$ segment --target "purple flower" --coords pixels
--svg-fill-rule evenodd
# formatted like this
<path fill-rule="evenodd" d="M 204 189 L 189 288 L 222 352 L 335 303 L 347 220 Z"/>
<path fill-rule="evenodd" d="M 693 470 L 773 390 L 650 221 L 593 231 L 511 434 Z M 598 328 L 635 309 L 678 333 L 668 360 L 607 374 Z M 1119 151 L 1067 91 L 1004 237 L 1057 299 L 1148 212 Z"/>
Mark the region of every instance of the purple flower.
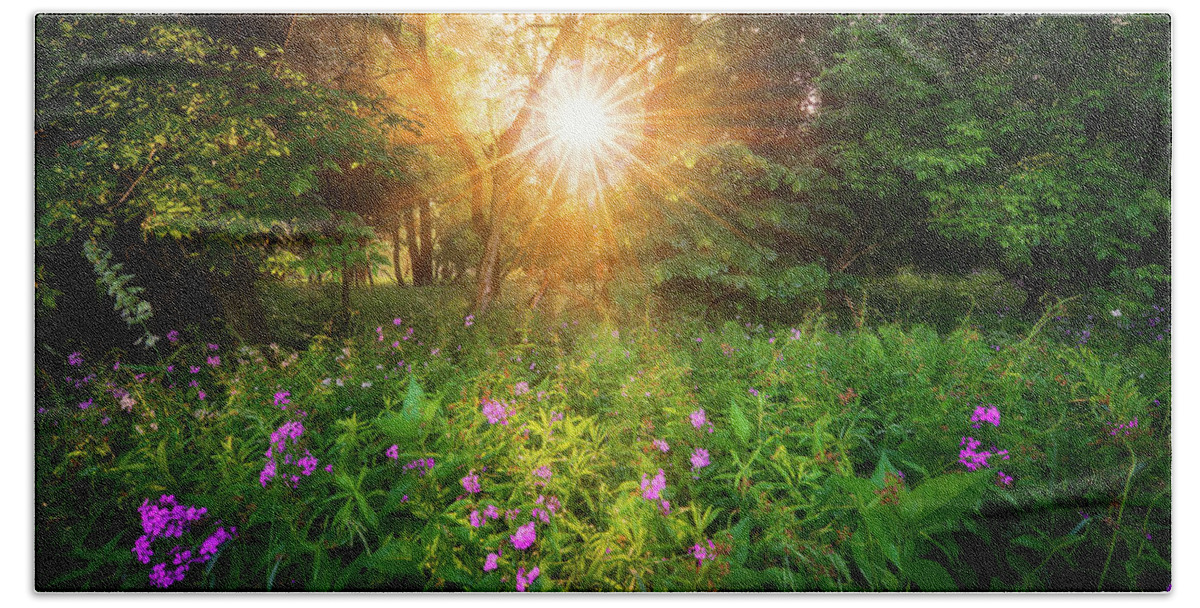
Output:
<path fill-rule="evenodd" d="M 485 564 L 483 568 L 484 571 L 487 572 L 494 570 L 498 567 L 498 558 L 499 556 L 495 553 L 489 553 L 486 558 Z"/>
<path fill-rule="evenodd" d="M 657 449 L 664 453 L 669 451 L 669 444 L 664 440 L 658 439 L 653 440 L 653 446 Z"/>
<path fill-rule="evenodd" d="M 220 356 L 209 356 L 207 359 L 207 364 L 213 367 L 220 366 Z"/>
<path fill-rule="evenodd" d="M 690 414 L 691 423 L 696 428 L 701 428 L 707 423 L 705 410 L 701 409 L 700 410 L 694 411 Z"/>
<path fill-rule="evenodd" d="M 1003 471 L 998 471 L 998 475 L 997 477 L 996 484 L 1002 486 L 1008 486 L 1012 485 L 1013 479 L 1010 475 L 1005 474 Z"/>
<path fill-rule="evenodd" d="M 531 509 L 531 516 L 540 519 L 545 523 L 549 523 L 550 519 L 547 511 L 539 507 L 535 507 Z"/>
<path fill-rule="evenodd" d="M 468 314 L 464 319 L 464 327 L 471 327 L 474 323 L 475 318 L 473 314 Z"/>
<path fill-rule="evenodd" d="M 199 372 L 201 368 L 198 366 L 189 366 L 189 372 L 192 374 L 200 373 Z"/>
<path fill-rule="evenodd" d="M 710 464 L 710 459 L 708 451 L 702 448 L 697 448 L 691 456 L 690 461 L 692 465 L 693 472 Z"/>
<path fill-rule="evenodd" d="M 286 391 L 279 391 L 274 394 L 274 405 L 280 406 L 290 403 L 290 392 Z"/>
<path fill-rule="evenodd" d="M 975 409 L 970 420 L 972 428 L 980 428 L 982 422 L 987 422 L 992 424 L 997 427 L 1000 425 L 1000 414 L 998 410 L 995 406 L 988 404 L 987 406 L 981 405 Z"/>
<path fill-rule="evenodd" d="M 68 361 L 69 365 L 74 366 L 80 366 L 83 362 L 83 358 L 80 352 L 73 352 L 68 355 Z"/>
<path fill-rule="evenodd" d="M 318 459 L 314 458 L 306 449 L 305 456 L 297 460 L 296 464 L 301 468 L 301 472 L 306 476 L 310 476 L 315 470 L 318 465 Z"/>
<path fill-rule="evenodd" d="M 519 396 L 531 392 L 527 381 L 522 381 L 513 386 L 513 392 L 515 396 Z"/>
<path fill-rule="evenodd" d="M 550 467 L 544 465 L 533 471 L 533 475 L 540 477 L 548 481 L 551 478 L 552 474 Z"/>
<path fill-rule="evenodd" d="M 533 582 L 538 576 L 540 572 L 539 568 L 535 567 L 526 574 L 523 567 L 519 567 L 516 579 L 516 591 L 520 592 L 524 592 L 527 586 Z"/>
<path fill-rule="evenodd" d="M 197 396 L 200 401 L 204 401 L 206 397 L 206 393 L 202 390 L 198 390 Z"/>
<path fill-rule="evenodd" d="M 534 543 L 536 539 L 535 522 L 531 521 L 526 524 L 518 528 L 516 534 L 510 536 L 510 540 L 515 548 L 519 550 L 524 550 L 528 548 Z"/>
<path fill-rule="evenodd" d="M 480 514 L 478 510 L 472 510 L 469 516 L 470 524 L 473 528 L 479 528 L 485 522 L 481 518 Z"/>
<path fill-rule="evenodd" d="M 385 455 L 389 458 L 396 460 L 398 459 L 398 445 L 394 444 L 386 450 Z"/>
<path fill-rule="evenodd" d="M 166 337 L 170 343 L 175 343 L 178 341 L 179 336 L 179 332 L 175 330 L 171 330 L 167 332 Z"/>
<path fill-rule="evenodd" d="M 479 477 L 473 473 L 461 479 L 461 484 L 466 491 L 473 494 L 481 492 L 481 487 Z"/>
<path fill-rule="evenodd" d="M 260 474 L 260 484 L 265 488 L 268 482 L 276 476 L 277 466 L 274 460 L 268 460 Z"/>
<path fill-rule="evenodd" d="M 759 392 L 759 391 L 752 387 L 748 389 L 749 394 L 755 397 L 758 397 L 760 393 Z"/>
<path fill-rule="evenodd" d="M 493 504 L 489 504 L 483 512 L 484 518 L 493 519 L 499 519 L 499 513 L 497 507 Z"/>
<path fill-rule="evenodd" d="M 654 501 L 659 500 L 661 492 L 666 487 L 665 475 L 662 469 L 659 469 L 657 474 L 651 481 L 644 473 L 642 477 L 641 487 L 644 499 Z"/>
<path fill-rule="evenodd" d="M 716 556 L 715 553 L 715 545 L 711 539 L 707 541 L 708 547 L 706 548 L 698 543 L 687 551 L 697 559 L 697 567 L 701 566 L 705 560 L 714 560 Z"/>
<path fill-rule="evenodd" d="M 85 401 L 78 404 L 78 407 L 83 410 L 88 409 L 93 403 L 93 399 L 89 398 L 89 399 Z"/>
<path fill-rule="evenodd" d="M 495 424 L 498 422 L 505 426 L 508 423 L 507 418 L 516 411 L 506 407 L 504 403 L 485 398 L 482 401 L 482 413 L 487 417 L 489 424 Z"/>

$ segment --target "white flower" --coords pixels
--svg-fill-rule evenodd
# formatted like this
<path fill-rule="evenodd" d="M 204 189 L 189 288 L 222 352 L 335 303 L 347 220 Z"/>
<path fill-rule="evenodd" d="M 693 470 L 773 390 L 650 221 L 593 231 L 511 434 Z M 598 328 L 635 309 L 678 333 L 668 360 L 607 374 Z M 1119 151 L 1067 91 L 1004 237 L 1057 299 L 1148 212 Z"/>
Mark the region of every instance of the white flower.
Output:
<path fill-rule="evenodd" d="M 1120 317 L 1122 314 L 1119 308 L 1114 310 L 1110 311 L 1110 314 L 1114 317 Z"/>

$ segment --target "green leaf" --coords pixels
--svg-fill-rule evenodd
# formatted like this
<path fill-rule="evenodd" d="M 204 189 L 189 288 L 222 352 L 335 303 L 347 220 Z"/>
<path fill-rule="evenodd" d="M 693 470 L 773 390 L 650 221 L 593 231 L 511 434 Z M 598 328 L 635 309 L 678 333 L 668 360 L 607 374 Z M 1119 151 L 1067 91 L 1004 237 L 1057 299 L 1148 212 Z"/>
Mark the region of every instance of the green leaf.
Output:
<path fill-rule="evenodd" d="M 932 560 L 918 558 L 909 561 L 907 572 L 908 577 L 922 592 L 945 591 L 957 591 L 958 588 L 953 579 L 943 566 Z"/>
<path fill-rule="evenodd" d="M 730 405 L 730 422 L 733 430 L 738 439 L 744 443 L 748 443 L 749 441 L 751 430 L 750 424 L 735 400 L 731 400 Z"/>

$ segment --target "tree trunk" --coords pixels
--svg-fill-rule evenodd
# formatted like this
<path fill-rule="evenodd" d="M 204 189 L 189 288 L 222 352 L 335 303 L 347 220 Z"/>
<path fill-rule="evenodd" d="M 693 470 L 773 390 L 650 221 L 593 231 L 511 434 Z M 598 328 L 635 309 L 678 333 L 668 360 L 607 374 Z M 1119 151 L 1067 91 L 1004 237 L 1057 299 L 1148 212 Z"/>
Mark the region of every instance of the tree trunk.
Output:
<path fill-rule="evenodd" d="M 424 198 L 416 207 L 418 217 L 419 243 L 417 254 L 414 258 L 413 273 L 414 285 L 425 286 L 433 284 L 432 245 L 432 232 L 431 203 L 428 198 Z"/>
<path fill-rule="evenodd" d="M 392 240 L 393 248 L 392 253 L 393 273 L 398 287 L 404 287 L 404 282 L 400 264 L 400 255 L 401 229 L 398 224 L 392 233 Z"/>

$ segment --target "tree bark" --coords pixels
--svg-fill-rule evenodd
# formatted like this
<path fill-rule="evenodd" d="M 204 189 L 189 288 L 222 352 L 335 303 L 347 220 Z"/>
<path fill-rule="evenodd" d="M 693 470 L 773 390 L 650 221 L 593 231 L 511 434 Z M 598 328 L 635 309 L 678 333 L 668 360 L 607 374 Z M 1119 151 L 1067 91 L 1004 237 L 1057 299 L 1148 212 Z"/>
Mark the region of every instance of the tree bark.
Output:
<path fill-rule="evenodd" d="M 393 273 L 398 287 L 404 287 L 404 282 L 400 264 L 400 256 L 401 228 L 398 224 L 392 232 L 392 242 L 393 248 L 392 253 Z"/>
<path fill-rule="evenodd" d="M 498 292 L 500 278 L 497 269 L 503 226 L 509 212 L 513 193 L 518 187 L 520 172 L 516 166 L 518 160 L 514 156 L 518 143 L 532 116 L 534 105 L 547 83 L 565 48 L 574 42 L 577 35 L 578 18 L 572 16 L 564 19 L 559 32 L 530 88 L 522 105 L 513 121 L 496 141 L 495 165 L 492 171 L 492 193 L 491 216 L 477 277 L 477 288 L 473 312 L 479 316 L 484 315 Z"/>
<path fill-rule="evenodd" d="M 414 259 L 413 273 L 414 285 L 424 286 L 433 285 L 432 225 L 431 200 L 424 197 L 416 206 L 419 241 L 417 249 L 417 254 Z"/>

